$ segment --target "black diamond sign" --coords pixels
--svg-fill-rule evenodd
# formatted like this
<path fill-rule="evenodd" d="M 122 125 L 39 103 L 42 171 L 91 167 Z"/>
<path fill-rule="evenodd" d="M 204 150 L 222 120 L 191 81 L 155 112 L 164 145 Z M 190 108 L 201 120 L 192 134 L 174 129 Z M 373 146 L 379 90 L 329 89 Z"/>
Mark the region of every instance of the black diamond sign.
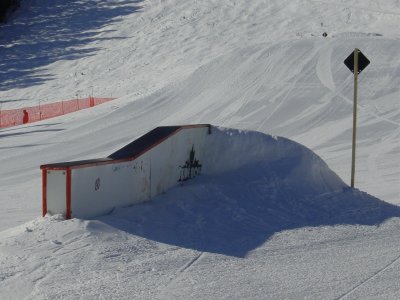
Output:
<path fill-rule="evenodd" d="M 358 51 L 358 74 L 359 74 L 368 66 L 370 62 L 361 51 L 357 49 Z M 350 70 L 350 71 L 354 73 L 354 52 L 353 52 L 345 59 L 344 63 Z"/>

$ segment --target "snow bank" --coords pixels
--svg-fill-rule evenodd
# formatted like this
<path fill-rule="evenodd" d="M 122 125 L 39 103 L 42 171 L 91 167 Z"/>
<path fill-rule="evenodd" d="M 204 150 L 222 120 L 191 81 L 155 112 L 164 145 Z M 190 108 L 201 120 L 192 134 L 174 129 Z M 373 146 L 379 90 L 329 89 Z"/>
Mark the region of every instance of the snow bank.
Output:
<path fill-rule="evenodd" d="M 280 179 L 282 180 L 293 189 L 298 189 L 315 193 L 319 193 L 337 191 L 343 189 L 346 185 L 327 165 L 319 156 L 306 147 L 288 139 L 281 137 L 277 137 L 253 131 L 247 131 L 214 127 L 209 140 L 208 152 L 205 156 L 204 169 L 204 174 L 216 174 L 234 170 L 251 165 L 260 165 L 269 173 L 279 174 Z"/>

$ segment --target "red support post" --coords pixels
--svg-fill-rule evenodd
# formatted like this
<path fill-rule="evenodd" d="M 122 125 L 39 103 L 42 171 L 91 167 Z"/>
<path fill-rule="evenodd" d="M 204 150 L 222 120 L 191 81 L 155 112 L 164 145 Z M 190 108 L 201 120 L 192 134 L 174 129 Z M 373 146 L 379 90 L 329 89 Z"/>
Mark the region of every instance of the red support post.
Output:
<path fill-rule="evenodd" d="M 69 166 L 66 170 L 66 219 L 71 219 L 72 214 L 71 209 L 71 199 L 72 193 L 71 188 L 71 169 Z"/>
<path fill-rule="evenodd" d="M 47 211 L 47 171 L 46 169 L 42 169 L 42 215 L 43 217 L 46 215 Z"/>

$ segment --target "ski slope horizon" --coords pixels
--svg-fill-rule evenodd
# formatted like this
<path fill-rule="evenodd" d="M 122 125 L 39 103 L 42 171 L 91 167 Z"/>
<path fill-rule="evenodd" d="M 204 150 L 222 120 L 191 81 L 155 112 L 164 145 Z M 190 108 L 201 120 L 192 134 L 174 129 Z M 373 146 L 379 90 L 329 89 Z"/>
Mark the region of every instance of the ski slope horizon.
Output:
<path fill-rule="evenodd" d="M 399 37 L 400 5 L 397 0 L 377 1 L 258 0 L 249 2 L 235 0 L 209 1 L 162 0 L 126 1 L 74 1 L 25 0 L 10 22 L 0 28 L 0 109 L 9 109 L 86 96 L 117 97 L 113 102 L 53 119 L 0 130 L 0 266 L 0 296 L 8 298 L 133 298 L 149 299 L 272 298 L 398 299 L 399 295 L 399 228 L 400 180 Z M 59 216 L 41 218 L 41 178 L 39 164 L 104 157 L 157 126 L 208 123 L 222 127 L 239 128 L 230 132 L 239 139 L 260 134 L 285 137 L 311 149 L 337 180 L 331 190 L 307 172 L 282 172 L 297 167 L 293 160 L 279 160 L 275 151 L 270 157 L 277 164 L 249 164 L 222 175 L 206 174 L 143 205 L 119 209 L 109 215 L 90 220 L 64 220 Z M 342 62 L 357 46 L 372 62 L 359 76 L 358 135 L 355 190 L 346 187 L 350 180 L 353 79 L 351 73 Z M 264 144 L 253 140 L 256 150 Z"/>

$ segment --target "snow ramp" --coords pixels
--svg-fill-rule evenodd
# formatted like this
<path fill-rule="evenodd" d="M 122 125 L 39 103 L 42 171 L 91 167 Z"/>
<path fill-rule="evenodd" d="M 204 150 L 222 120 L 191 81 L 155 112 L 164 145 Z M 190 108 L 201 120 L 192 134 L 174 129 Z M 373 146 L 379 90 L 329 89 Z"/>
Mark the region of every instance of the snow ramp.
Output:
<path fill-rule="evenodd" d="M 209 236 L 213 236 L 211 231 L 219 227 L 215 220 L 228 221 L 230 227 L 243 227 L 241 220 L 252 227 L 259 223 L 271 230 L 307 225 L 358 224 L 377 224 L 389 217 L 400 215 L 398 207 L 386 203 L 365 193 L 349 187 L 335 174 L 319 156 L 302 145 L 285 138 L 268 135 L 258 132 L 221 128 L 208 125 L 160 126 L 105 158 L 91 160 L 43 165 L 43 214 L 63 214 L 67 217 L 90 218 L 109 213 L 115 209 L 154 200 L 151 206 L 136 205 L 129 210 L 129 215 L 147 215 L 146 228 L 150 229 L 162 219 L 172 223 L 185 221 L 185 213 L 180 205 L 189 205 L 211 224 Z M 171 231 L 160 235 L 160 228 L 151 232 L 170 244 Z M 208 251 L 218 251 L 212 247 Z"/>
<path fill-rule="evenodd" d="M 276 233 L 302 228 L 349 225 L 357 227 L 361 225 L 374 226 L 379 225 L 391 218 L 400 216 L 400 207 L 388 203 L 346 185 L 327 165 L 320 157 L 302 145 L 285 138 L 268 135 L 258 132 L 212 127 L 207 139 L 207 146 L 202 160 L 203 167 L 201 175 L 156 197 L 149 203 L 143 203 L 127 208 L 117 208 L 112 214 L 106 215 L 89 222 L 88 229 L 99 234 L 103 230 L 112 228 L 152 241 L 207 253 L 215 253 L 238 257 L 246 257 L 252 251 L 264 244 Z"/>

